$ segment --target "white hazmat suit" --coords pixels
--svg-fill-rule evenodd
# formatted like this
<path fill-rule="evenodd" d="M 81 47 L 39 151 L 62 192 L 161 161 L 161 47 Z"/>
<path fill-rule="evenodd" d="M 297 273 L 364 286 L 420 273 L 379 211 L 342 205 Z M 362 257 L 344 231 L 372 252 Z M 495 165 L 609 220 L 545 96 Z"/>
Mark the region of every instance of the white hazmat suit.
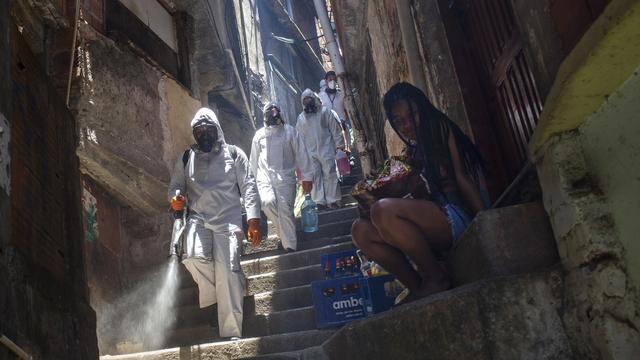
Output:
<path fill-rule="evenodd" d="M 240 337 L 242 332 L 243 310 L 243 299 L 245 292 L 245 278 L 241 268 L 239 251 L 243 238 L 240 192 L 243 198 L 248 219 L 260 218 L 260 210 L 259 197 L 246 155 L 240 148 L 235 148 L 235 159 L 229 146 L 225 142 L 222 130 L 214 112 L 207 108 L 202 108 L 196 114 L 191 123 L 192 128 L 203 116 L 209 117 L 217 128 L 218 134 L 217 147 L 220 151 L 202 152 L 193 145 L 185 166 L 181 155 L 177 160 L 172 174 L 168 197 L 173 197 L 178 189 L 187 197 L 189 212 L 184 246 L 185 258 L 183 262 L 198 286 L 200 307 L 205 307 L 217 303 L 218 318 L 220 337 Z"/>
<path fill-rule="evenodd" d="M 327 205 L 340 202 L 341 196 L 335 164 L 336 148 L 345 149 L 345 143 L 341 129 L 332 110 L 322 106 L 319 96 L 310 89 L 306 89 L 301 96 L 301 101 L 308 97 L 314 99 L 317 111 L 310 113 L 303 111 L 298 117 L 296 129 L 303 140 L 312 161 L 314 173 L 313 188 L 311 192 L 312 198 L 318 205 Z"/>
<path fill-rule="evenodd" d="M 324 87 L 324 89 L 321 88 L 319 95 L 323 106 L 327 107 L 336 112 L 337 115 L 340 120 L 346 121 L 346 114 L 344 106 L 344 101 L 341 93 L 338 91 L 330 95 L 327 91 L 328 87 Z"/>
<path fill-rule="evenodd" d="M 296 165 L 301 171 L 302 181 L 312 181 L 314 174 L 312 164 L 303 141 L 298 135 L 296 129 L 284 122 L 278 125 L 266 125 L 258 130 L 253 138 L 250 159 L 251 168 L 255 176 L 263 210 L 267 216 L 276 226 L 278 234 L 284 248 L 293 250 L 297 250 L 297 241 L 295 223 L 293 211 L 296 192 L 296 182 L 295 171 Z M 274 106 L 279 109 L 276 103 L 272 102 L 264 106 L 265 120 L 269 108 Z"/>

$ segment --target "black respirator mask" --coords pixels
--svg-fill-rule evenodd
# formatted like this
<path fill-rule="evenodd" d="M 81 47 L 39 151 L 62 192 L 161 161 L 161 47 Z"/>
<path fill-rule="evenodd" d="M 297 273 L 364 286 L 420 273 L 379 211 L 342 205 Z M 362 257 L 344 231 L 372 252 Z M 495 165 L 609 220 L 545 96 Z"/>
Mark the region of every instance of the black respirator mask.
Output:
<path fill-rule="evenodd" d="M 283 122 L 280 112 L 280 111 L 277 107 L 273 106 L 269 108 L 265 114 L 265 124 L 268 126 L 272 126 L 282 124 Z"/>
<path fill-rule="evenodd" d="M 303 102 L 304 108 L 304 112 L 307 113 L 315 113 L 317 110 L 317 106 L 315 100 L 312 98 L 305 98 Z"/>
<path fill-rule="evenodd" d="M 207 123 L 202 124 L 194 126 L 193 131 L 193 135 L 200 150 L 207 153 L 212 151 L 214 147 L 218 142 L 218 132 L 217 127 L 213 124 Z"/>

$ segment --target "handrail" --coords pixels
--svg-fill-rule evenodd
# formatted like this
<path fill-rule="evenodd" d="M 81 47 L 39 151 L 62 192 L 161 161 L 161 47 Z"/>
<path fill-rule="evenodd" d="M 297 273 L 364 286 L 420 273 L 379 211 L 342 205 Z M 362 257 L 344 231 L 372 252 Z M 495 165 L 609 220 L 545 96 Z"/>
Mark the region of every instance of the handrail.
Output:
<path fill-rule="evenodd" d="M 20 358 L 24 360 L 30 360 L 33 358 L 30 356 L 22 349 L 12 341 L 4 335 L 3 335 L 1 336 L 0 337 L 0 344 L 4 345 L 10 350 L 14 353 Z"/>

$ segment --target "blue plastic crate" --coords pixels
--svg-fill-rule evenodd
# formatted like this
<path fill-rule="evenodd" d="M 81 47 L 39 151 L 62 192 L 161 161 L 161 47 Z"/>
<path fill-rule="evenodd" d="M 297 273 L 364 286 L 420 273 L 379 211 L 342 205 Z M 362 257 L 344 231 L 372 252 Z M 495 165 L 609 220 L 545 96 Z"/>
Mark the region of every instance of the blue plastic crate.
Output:
<path fill-rule="evenodd" d="M 359 266 L 354 267 L 349 270 L 346 269 L 340 272 L 336 272 L 336 261 L 341 259 L 344 260 L 351 257 L 360 265 L 355 250 L 350 250 L 341 252 L 326 254 L 321 255 L 321 260 L 320 264 L 322 272 L 324 273 L 326 279 L 330 279 L 342 277 L 348 277 L 360 275 L 360 270 Z M 329 263 L 329 271 L 327 274 L 326 269 L 327 260 Z"/>
<path fill-rule="evenodd" d="M 360 318 L 387 310 L 392 307 L 399 289 L 395 281 L 395 277 L 391 275 L 365 278 L 361 276 L 344 277 L 333 279 L 316 281 L 311 283 L 316 323 L 318 328 L 338 326 Z"/>
<path fill-rule="evenodd" d="M 391 309 L 394 305 L 395 299 L 402 289 L 395 280 L 395 276 L 391 275 L 385 275 L 373 277 L 361 278 L 361 290 L 365 296 L 364 297 L 365 302 L 364 304 L 368 315 L 374 314 Z"/>
<path fill-rule="evenodd" d="M 319 328 L 338 326 L 353 320 L 366 317 L 367 313 L 365 307 L 365 303 L 364 294 L 361 289 L 361 276 L 352 276 L 333 279 L 316 281 L 312 282 L 312 294 L 315 311 L 316 326 Z"/>

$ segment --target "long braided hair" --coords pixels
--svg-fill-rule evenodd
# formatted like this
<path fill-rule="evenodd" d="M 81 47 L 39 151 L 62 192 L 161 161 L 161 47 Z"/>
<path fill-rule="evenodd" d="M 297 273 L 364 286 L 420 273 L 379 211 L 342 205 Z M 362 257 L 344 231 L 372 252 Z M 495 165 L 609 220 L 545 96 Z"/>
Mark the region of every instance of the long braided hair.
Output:
<path fill-rule="evenodd" d="M 427 179 L 433 191 L 442 191 L 440 168 L 445 167 L 449 173 L 453 175 L 453 164 L 448 143 L 449 135 L 453 134 L 465 171 L 474 181 L 478 182 L 479 171 L 485 171 L 484 162 L 476 147 L 457 125 L 444 114 L 432 105 L 422 90 L 406 82 L 401 82 L 392 86 L 383 97 L 383 105 L 386 115 L 392 127 L 406 145 L 418 152 L 422 155 L 423 165 L 423 174 Z M 416 105 L 420 121 L 417 127 L 413 115 L 411 118 L 418 140 L 414 142 L 406 138 L 398 130 L 392 116 L 392 108 L 399 100 L 409 102 L 409 107 L 413 113 L 412 103 Z"/>

